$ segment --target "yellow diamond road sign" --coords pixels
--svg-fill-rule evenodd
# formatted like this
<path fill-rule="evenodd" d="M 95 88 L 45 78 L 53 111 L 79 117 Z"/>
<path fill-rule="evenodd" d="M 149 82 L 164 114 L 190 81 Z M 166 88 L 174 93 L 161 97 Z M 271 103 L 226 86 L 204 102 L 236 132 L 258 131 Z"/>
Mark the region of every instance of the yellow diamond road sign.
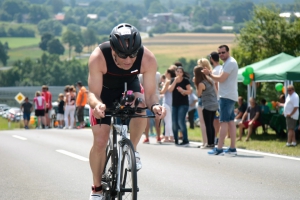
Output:
<path fill-rule="evenodd" d="M 21 93 L 19 92 L 15 97 L 15 99 L 19 104 L 23 102 L 25 100 L 25 96 Z"/>

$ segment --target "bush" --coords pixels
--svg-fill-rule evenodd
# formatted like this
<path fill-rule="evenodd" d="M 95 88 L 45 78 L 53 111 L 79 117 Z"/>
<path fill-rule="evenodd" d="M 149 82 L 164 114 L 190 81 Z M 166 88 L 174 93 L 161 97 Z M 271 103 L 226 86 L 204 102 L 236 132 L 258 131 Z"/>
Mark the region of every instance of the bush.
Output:
<path fill-rule="evenodd" d="M 9 28 L 7 32 L 7 36 L 12 37 L 35 37 L 35 32 L 32 30 L 28 28 L 24 28 L 23 26 L 20 26 L 16 28 Z"/>

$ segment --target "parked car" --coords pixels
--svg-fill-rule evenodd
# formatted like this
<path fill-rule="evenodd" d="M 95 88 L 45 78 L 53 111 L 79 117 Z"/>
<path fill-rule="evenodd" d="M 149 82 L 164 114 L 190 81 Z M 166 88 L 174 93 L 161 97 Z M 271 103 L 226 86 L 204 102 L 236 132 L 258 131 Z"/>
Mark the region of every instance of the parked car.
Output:
<path fill-rule="evenodd" d="M 20 108 L 14 107 L 10 108 L 8 111 L 8 115 L 7 117 L 9 120 L 19 122 L 17 121 L 23 120 L 23 113 Z"/>
<path fill-rule="evenodd" d="M 56 120 L 56 115 L 58 112 L 58 102 L 52 102 L 52 106 L 53 108 L 51 112 L 51 116 L 53 127 L 54 127 L 56 123 L 57 125 Z M 89 111 L 90 107 L 88 104 L 86 104 L 84 110 L 84 119 L 86 126 L 86 127 L 90 127 Z M 77 117 L 76 115 L 76 123 L 78 123 L 77 125 L 79 125 L 79 123 Z"/>
<path fill-rule="evenodd" d="M 3 117 L 4 113 L 7 117 L 7 111 L 11 108 L 7 106 L 8 107 L 2 107 L 0 110 L 0 114 L 3 118 L 4 116 Z M 5 118 L 6 118 L 6 117 L 5 116 Z"/>

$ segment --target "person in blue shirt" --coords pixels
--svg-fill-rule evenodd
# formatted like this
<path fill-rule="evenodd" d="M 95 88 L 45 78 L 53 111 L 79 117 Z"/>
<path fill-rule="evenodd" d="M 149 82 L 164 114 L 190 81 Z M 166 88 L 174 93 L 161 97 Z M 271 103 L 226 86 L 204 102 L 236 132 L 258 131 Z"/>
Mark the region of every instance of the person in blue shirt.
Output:
<path fill-rule="evenodd" d="M 269 108 L 266 104 L 266 100 L 264 99 L 265 98 L 261 99 L 260 103 L 261 101 L 261 107 L 260 105 L 261 109 L 261 113 L 266 114 L 270 113 L 270 109 Z"/>

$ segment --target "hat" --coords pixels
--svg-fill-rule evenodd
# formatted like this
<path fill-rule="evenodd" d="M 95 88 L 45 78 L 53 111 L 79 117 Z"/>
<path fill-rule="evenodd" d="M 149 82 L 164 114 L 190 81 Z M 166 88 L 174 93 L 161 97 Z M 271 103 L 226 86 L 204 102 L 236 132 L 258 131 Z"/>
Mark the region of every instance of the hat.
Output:
<path fill-rule="evenodd" d="M 213 52 L 211 53 L 210 53 L 209 57 L 211 57 L 214 61 L 218 62 L 219 60 L 219 54 L 217 52 Z"/>

